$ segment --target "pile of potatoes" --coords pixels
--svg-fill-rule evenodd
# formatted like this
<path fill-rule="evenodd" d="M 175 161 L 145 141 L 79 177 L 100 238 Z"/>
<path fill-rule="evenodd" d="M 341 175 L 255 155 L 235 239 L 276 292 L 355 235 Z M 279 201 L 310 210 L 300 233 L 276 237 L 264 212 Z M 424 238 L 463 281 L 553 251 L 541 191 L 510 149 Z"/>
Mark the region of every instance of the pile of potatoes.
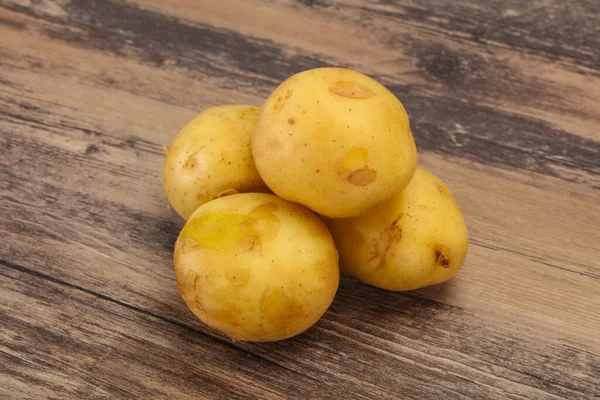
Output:
<path fill-rule="evenodd" d="M 331 304 L 338 287 L 340 270 L 368 284 L 384 289 L 398 291 L 412 290 L 446 281 L 458 271 L 466 257 L 468 242 L 466 223 L 450 191 L 437 177 L 417 166 L 417 153 L 407 113 L 399 100 L 380 83 L 356 71 L 338 68 L 320 68 L 302 72 L 287 79 L 269 96 L 260 108 L 247 105 L 228 105 L 209 108 L 201 113 L 178 134 L 166 152 L 163 181 L 168 202 L 187 221 L 175 245 L 174 266 L 179 289 L 188 306 L 203 322 L 236 340 L 251 341 L 270 341 L 286 339 L 304 331 L 317 322 Z"/>

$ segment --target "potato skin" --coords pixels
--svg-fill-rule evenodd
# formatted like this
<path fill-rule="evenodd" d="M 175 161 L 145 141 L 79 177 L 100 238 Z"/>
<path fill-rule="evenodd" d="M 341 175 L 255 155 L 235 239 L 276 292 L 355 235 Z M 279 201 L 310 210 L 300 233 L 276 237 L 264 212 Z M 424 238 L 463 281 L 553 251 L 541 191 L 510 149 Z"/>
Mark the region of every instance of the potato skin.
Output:
<path fill-rule="evenodd" d="M 163 170 L 163 184 L 166 196 L 169 202 L 179 215 L 186 219 L 200 206 L 215 197 L 236 192 L 270 192 L 259 175 L 254 164 L 251 148 L 251 136 L 258 117 L 259 108 L 247 105 L 227 105 L 209 108 L 202 112 L 183 128 L 166 151 L 166 157 Z"/>
<path fill-rule="evenodd" d="M 375 207 L 367 213 L 358 218 L 326 221 L 339 250 L 342 270 L 368 284 L 384 289 L 396 291 L 411 290 L 443 282 L 451 278 L 463 264 L 467 253 L 468 243 L 468 232 L 465 220 L 449 189 L 435 176 L 422 168 L 418 167 L 412 181 L 404 191 L 390 200 Z"/>
<path fill-rule="evenodd" d="M 371 78 L 355 71 L 339 68 L 320 68 L 302 72 L 287 79 L 265 100 L 253 136 L 253 152 L 257 168 L 268 187 L 280 197 L 301 204 L 322 215 L 333 218 L 342 218 L 358 216 L 377 204 L 392 197 L 406 187 L 415 172 L 417 156 L 416 149 L 406 112 L 399 100 L 386 88 Z"/>
<path fill-rule="evenodd" d="M 316 323 L 333 301 L 339 282 L 338 255 L 329 231 L 316 215 L 303 207 L 283 200 L 274 195 L 248 193 L 233 195 L 210 201 L 196 210 L 186 223 L 176 243 L 174 255 L 175 272 L 180 292 L 189 307 L 200 320 L 236 340 L 245 341 L 272 341 L 285 339 L 301 333 Z"/>

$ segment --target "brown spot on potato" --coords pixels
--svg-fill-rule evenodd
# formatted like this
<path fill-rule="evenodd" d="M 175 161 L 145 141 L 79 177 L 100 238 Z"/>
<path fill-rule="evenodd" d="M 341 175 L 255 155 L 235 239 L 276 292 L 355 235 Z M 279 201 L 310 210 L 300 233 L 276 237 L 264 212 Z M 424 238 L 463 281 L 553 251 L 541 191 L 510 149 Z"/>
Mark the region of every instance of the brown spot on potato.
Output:
<path fill-rule="evenodd" d="M 288 119 L 288 124 L 293 125 L 291 126 L 295 125 L 296 121 L 294 117 Z"/>
<path fill-rule="evenodd" d="M 448 253 L 448 249 L 445 246 L 437 245 L 434 250 L 436 264 L 444 268 L 449 268 L 450 266 L 450 259 L 445 255 Z"/>
<path fill-rule="evenodd" d="M 196 197 L 199 199 L 203 198 L 207 196 L 207 192 L 206 189 L 201 189 L 198 193 Z"/>
<path fill-rule="evenodd" d="M 346 153 L 342 159 L 340 174 L 352 184 L 358 186 L 365 186 L 373 182 L 376 176 L 376 171 L 367 166 L 367 162 L 369 151 L 365 148 L 354 148 Z"/>
<path fill-rule="evenodd" d="M 366 99 L 373 96 L 372 90 L 366 86 L 360 83 L 351 81 L 339 81 L 329 87 L 329 91 L 337 95 L 348 98 L 357 99 Z"/>
<path fill-rule="evenodd" d="M 278 112 L 280 111 L 283 105 L 282 102 L 282 98 L 280 97 L 278 97 L 273 106 L 273 112 L 277 113 Z"/>
<path fill-rule="evenodd" d="M 213 197 L 213 199 L 215 199 L 231 195 L 237 194 L 239 192 L 235 189 L 231 188 L 220 192 Z"/>
<path fill-rule="evenodd" d="M 397 225 L 399 221 L 399 217 L 393 223 L 388 226 L 380 233 L 379 237 L 374 239 L 373 247 L 371 252 L 369 255 L 369 259 L 368 263 L 371 268 L 375 268 L 381 265 L 385 260 L 387 253 L 390 248 L 401 240 L 402 236 L 402 230 Z"/>
<path fill-rule="evenodd" d="M 188 157 L 183 166 L 185 168 L 189 168 L 191 169 L 195 167 L 196 163 L 196 161 L 195 154 L 193 154 Z"/>
<path fill-rule="evenodd" d="M 346 175 L 346 179 L 352 184 L 356 186 L 366 186 L 374 181 L 376 177 L 377 173 L 376 171 L 366 166 L 362 168 L 351 173 Z"/>
<path fill-rule="evenodd" d="M 450 196 L 451 194 L 449 190 L 445 185 L 441 184 L 436 184 L 437 188 L 441 195 L 442 194 L 444 196 Z"/>

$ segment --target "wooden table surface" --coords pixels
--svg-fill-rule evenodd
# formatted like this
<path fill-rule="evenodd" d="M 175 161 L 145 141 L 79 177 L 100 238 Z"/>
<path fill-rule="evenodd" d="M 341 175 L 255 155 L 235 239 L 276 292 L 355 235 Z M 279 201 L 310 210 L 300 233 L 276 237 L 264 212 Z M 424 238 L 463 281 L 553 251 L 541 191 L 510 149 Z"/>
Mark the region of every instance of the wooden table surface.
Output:
<path fill-rule="evenodd" d="M 156 399 L 240 398 L 419 399 L 591 399 L 600 396 L 600 49 L 600 3 L 596 0 L 475 1 L 415 0 L 0 0 L 0 153 L 1 167 L 0 398 L 109 399 L 142 397 Z M 320 66 L 349 66 L 379 79 L 403 101 L 410 115 L 422 165 L 438 175 L 450 186 L 466 217 L 472 235 L 466 266 L 448 283 L 409 293 L 385 292 L 344 277 L 332 308 L 316 326 L 292 340 L 266 344 L 234 343 L 203 325 L 187 308 L 177 290 L 171 260 L 173 245 L 183 222 L 166 204 L 161 182 L 162 148 L 199 110 L 223 103 L 260 103 L 280 81 L 298 71 Z"/>

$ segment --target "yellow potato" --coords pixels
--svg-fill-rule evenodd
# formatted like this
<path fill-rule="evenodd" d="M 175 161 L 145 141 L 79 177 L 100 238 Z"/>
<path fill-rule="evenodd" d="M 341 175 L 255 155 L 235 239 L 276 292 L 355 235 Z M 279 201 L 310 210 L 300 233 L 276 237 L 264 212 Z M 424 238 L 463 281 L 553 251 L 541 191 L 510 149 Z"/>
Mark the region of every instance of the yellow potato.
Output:
<path fill-rule="evenodd" d="M 208 325 L 237 340 L 248 341 L 272 341 L 285 339 L 301 333 L 316 323 L 331 304 L 339 284 L 339 272 L 337 254 L 331 235 L 321 220 L 309 210 L 269 194 L 247 194 L 227 196 L 208 202 L 195 211 L 182 230 L 175 246 L 174 261 L 176 277 L 181 294 L 195 315 Z"/>
<path fill-rule="evenodd" d="M 268 192 L 268 189 L 260 177 L 254 164 L 251 148 L 251 136 L 258 117 L 259 108 L 246 105 L 227 105 L 210 108 L 202 112 L 179 133 L 166 151 L 166 157 L 163 170 L 163 183 L 166 196 L 170 204 L 185 220 L 201 205 L 214 198 L 238 192 Z"/>
<path fill-rule="evenodd" d="M 423 169 L 418 167 L 412 181 L 404 191 L 390 200 L 375 207 L 367 213 L 358 218 L 326 221 L 339 250 L 342 270 L 364 282 L 383 289 L 399 291 L 411 290 L 443 282 L 451 278 L 461 267 L 466 257 L 468 244 L 468 232 L 465 220 L 450 191 L 437 177 Z"/>
<path fill-rule="evenodd" d="M 303 72 L 289 78 L 272 93 L 263 105 L 253 136 L 253 152 L 258 171 L 269 188 L 280 197 L 303 205 L 320 214 L 333 218 L 356 217 L 385 199 L 389 199 L 406 187 L 413 175 L 416 167 L 417 154 L 407 114 L 401 103 L 390 91 L 373 79 L 355 71 L 339 68 L 321 68 Z"/>

